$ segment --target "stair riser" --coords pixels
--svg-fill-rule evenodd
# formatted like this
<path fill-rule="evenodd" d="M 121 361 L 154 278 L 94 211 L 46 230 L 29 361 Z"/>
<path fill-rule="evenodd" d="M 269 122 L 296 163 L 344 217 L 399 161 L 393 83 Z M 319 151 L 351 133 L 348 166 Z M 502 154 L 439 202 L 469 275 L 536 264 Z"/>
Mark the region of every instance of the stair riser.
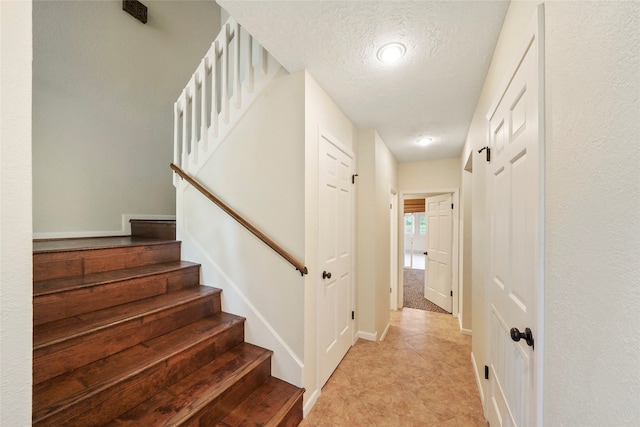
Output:
<path fill-rule="evenodd" d="M 130 220 L 131 228 L 131 236 L 165 240 L 176 240 L 176 222 L 153 221 L 135 220 Z"/>
<path fill-rule="evenodd" d="M 297 425 L 302 418 L 302 401 L 304 391 L 282 381 L 270 377 L 223 419 L 216 422 L 218 426 L 236 427 L 250 425 L 270 427 L 289 425 Z"/>
<path fill-rule="evenodd" d="M 79 315 L 93 311 L 181 289 L 197 286 L 199 282 L 199 266 L 193 266 L 174 272 L 110 283 L 34 297 L 33 306 L 34 326 L 57 320 Z"/>
<path fill-rule="evenodd" d="M 46 417 L 42 416 L 34 421 L 33 426 L 50 426 L 73 425 L 82 426 L 101 425 L 126 412 L 152 396 L 160 390 L 174 383 L 181 378 L 195 371 L 244 340 L 243 323 L 241 322 L 232 327 L 164 360 L 146 368 L 114 385 L 92 395 L 83 396 L 67 406 Z"/>
<path fill-rule="evenodd" d="M 133 320 L 121 323 L 95 332 L 54 344 L 35 350 L 33 363 L 34 368 L 33 381 L 37 384 L 51 378 L 138 344 L 176 329 L 220 311 L 220 294 L 216 293 L 198 299 L 187 304 L 183 304 Z"/>
<path fill-rule="evenodd" d="M 303 395 L 301 394 L 297 401 L 284 418 L 277 425 L 277 427 L 296 427 L 302 422 L 303 418 Z M 266 427 L 270 427 L 268 424 Z"/>
<path fill-rule="evenodd" d="M 263 383 L 271 374 L 271 358 L 264 361 L 256 368 L 235 383 L 220 396 L 207 404 L 204 408 L 197 412 L 187 421 L 180 425 L 186 427 L 214 426 L 233 410 L 242 401 Z"/>
<path fill-rule="evenodd" d="M 109 271 L 180 260 L 180 241 L 144 246 L 136 246 L 83 250 L 43 253 L 34 253 L 33 258 L 33 269 L 34 281 L 39 281 L 67 277 L 79 276 L 104 271 Z"/>

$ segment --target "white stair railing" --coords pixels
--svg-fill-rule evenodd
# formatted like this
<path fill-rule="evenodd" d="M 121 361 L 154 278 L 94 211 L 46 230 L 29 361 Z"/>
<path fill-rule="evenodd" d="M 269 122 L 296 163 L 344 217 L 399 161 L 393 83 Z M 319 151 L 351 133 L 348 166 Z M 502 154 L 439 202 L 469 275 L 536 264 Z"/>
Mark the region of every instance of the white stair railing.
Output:
<path fill-rule="evenodd" d="M 283 67 L 245 30 L 233 18 L 229 18 L 216 38 L 178 98 L 174 105 L 174 163 L 183 170 L 194 175 L 220 145 L 231 130 L 269 82 Z M 180 178 L 174 173 L 174 185 L 178 186 Z"/>

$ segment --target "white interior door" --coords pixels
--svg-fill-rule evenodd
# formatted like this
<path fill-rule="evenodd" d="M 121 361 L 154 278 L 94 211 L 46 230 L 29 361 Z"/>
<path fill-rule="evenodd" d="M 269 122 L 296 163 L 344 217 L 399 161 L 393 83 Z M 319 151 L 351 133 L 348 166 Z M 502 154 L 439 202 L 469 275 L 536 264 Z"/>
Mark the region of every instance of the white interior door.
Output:
<path fill-rule="evenodd" d="M 507 426 L 536 426 L 537 408 L 536 354 L 537 318 L 537 296 L 540 282 L 540 239 L 539 234 L 542 215 L 539 119 L 538 52 L 537 26 L 534 25 L 514 71 L 509 77 L 507 86 L 497 95 L 499 100 L 490 112 L 490 162 L 488 166 L 487 191 L 490 227 L 489 272 L 488 294 L 489 302 L 490 367 L 487 416 L 492 427 Z M 529 328 L 534 341 L 518 337 Z"/>
<path fill-rule="evenodd" d="M 425 205 L 427 226 L 426 237 L 427 244 L 426 255 L 425 287 L 424 296 L 429 300 L 451 313 L 452 309 L 452 231 L 452 194 L 445 194 L 426 198 Z"/>
<path fill-rule="evenodd" d="M 352 222 L 353 216 L 352 169 L 353 155 L 338 142 L 321 134 L 319 172 L 320 176 L 319 235 L 319 248 L 320 262 L 318 302 L 319 353 L 320 386 L 324 385 L 352 344 L 352 272 Z"/>

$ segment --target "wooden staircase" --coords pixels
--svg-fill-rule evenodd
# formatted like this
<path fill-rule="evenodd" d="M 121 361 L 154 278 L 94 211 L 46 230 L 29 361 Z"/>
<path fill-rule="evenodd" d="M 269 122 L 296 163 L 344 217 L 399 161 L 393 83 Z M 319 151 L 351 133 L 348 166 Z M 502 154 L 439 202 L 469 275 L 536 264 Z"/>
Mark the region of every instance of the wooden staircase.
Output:
<path fill-rule="evenodd" d="M 271 376 L 271 351 L 244 342 L 244 319 L 221 311 L 220 289 L 199 285 L 199 265 L 180 260 L 180 242 L 152 237 L 170 237 L 167 224 L 159 225 L 157 234 L 148 230 L 154 225 L 144 224 L 142 232 L 133 227 L 134 237 L 119 237 L 39 241 L 34 241 L 33 421 L 34 426 L 96 426 L 100 425 L 163 426 L 296 426 L 302 420 L 302 390 Z"/>

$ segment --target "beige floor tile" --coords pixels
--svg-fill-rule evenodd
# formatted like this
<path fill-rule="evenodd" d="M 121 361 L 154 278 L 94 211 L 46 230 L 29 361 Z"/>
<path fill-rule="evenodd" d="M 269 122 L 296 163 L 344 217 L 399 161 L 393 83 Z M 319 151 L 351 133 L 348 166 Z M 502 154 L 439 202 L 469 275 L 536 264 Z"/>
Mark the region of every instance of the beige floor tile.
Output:
<path fill-rule="evenodd" d="M 322 390 L 320 398 L 301 425 L 309 427 L 326 426 L 415 426 L 438 427 L 486 427 L 471 361 L 471 337 L 459 333 L 457 320 L 449 315 L 413 309 L 404 309 L 391 313 L 391 325 L 383 342 L 359 340 L 350 350 Z"/>
<path fill-rule="evenodd" d="M 328 397 L 324 394 L 318 401 L 311 412 L 303 422 L 301 426 L 371 426 L 375 425 L 375 421 L 363 403 L 358 398 L 351 396 Z"/>

